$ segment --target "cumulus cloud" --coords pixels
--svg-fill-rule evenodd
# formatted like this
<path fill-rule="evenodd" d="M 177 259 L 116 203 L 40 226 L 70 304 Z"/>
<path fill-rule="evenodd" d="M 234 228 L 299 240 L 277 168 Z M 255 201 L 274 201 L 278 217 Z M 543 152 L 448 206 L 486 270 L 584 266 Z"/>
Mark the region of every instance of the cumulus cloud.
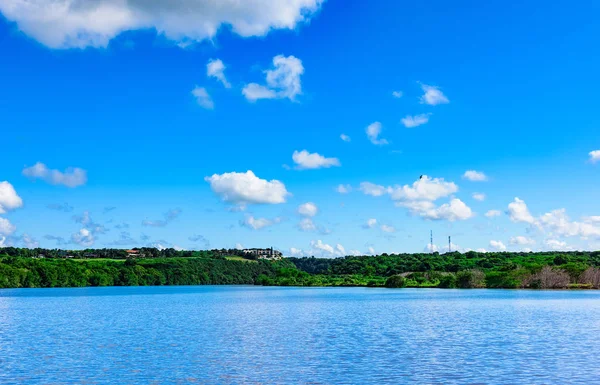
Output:
<path fill-rule="evenodd" d="M 471 181 L 487 181 L 488 177 L 482 172 L 477 171 L 473 170 L 467 170 L 463 175 L 463 179 L 465 179 Z"/>
<path fill-rule="evenodd" d="M 484 201 L 486 199 L 486 195 L 483 193 L 473 193 L 472 195 L 473 199 L 480 201 Z"/>
<path fill-rule="evenodd" d="M 301 219 L 298 224 L 298 228 L 302 231 L 306 232 L 310 232 L 317 231 L 317 228 L 312 219 L 308 217 Z"/>
<path fill-rule="evenodd" d="M 547 248 L 553 250 L 560 250 L 567 251 L 572 250 L 572 247 L 568 246 L 566 242 L 555 239 L 547 239 L 544 243 Z"/>
<path fill-rule="evenodd" d="M 97 223 L 91 218 L 89 211 L 85 211 L 80 215 L 73 215 L 72 218 L 75 222 L 82 225 L 87 229 L 93 234 L 102 234 L 106 233 L 107 229 L 104 225 Z"/>
<path fill-rule="evenodd" d="M 362 182 L 360 185 L 359 190 L 365 194 L 366 195 L 374 196 L 376 197 L 381 196 L 389 192 L 391 188 L 386 188 L 385 186 L 377 185 L 370 182 Z"/>
<path fill-rule="evenodd" d="M 600 227 L 590 223 L 583 222 L 571 221 L 567 214 L 565 208 L 551 211 L 540 216 L 537 222 L 537 224 L 554 235 L 570 237 L 577 236 L 584 238 L 591 237 L 600 237 Z"/>
<path fill-rule="evenodd" d="M 298 212 L 299 214 L 304 216 L 311 217 L 315 216 L 318 212 L 318 208 L 315 204 L 311 202 L 308 202 L 303 204 L 298 207 Z"/>
<path fill-rule="evenodd" d="M 179 1 L 109 0 L 35 0 L 0 0 L 0 10 L 6 18 L 16 23 L 20 30 L 50 48 L 67 48 L 106 47 L 111 39 L 125 31 L 151 28 L 167 38 L 183 45 L 212 38 L 224 27 L 229 28 L 234 33 L 243 37 L 263 36 L 275 29 L 293 29 L 301 23 L 306 22 L 319 10 L 323 0 L 259 0 Z"/>
<path fill-rule="evenodd" d="M 384 232 L 388 233 L 392 233 L 396 231 L 396 229 L 392 226 L 384 224 L 383 223 L 380 227 L 380 229 Z"/>
<path fill-rule="evenodd" d="M 427 219 L 434 220 L 447 220 L 452 222 L 454 221 L 470 219 L 473 215 L 472 210 L 463 202 L 459 199 L 455 198 L 444 204 L 438 207 L 431 201 L 412 201 L 398 202 L 396 206 L 404 207 L 408 209 L 411 214 Z"/>
<path fill-rule="evenodd" d="M 512 222 L 523 222 L 533 224 L 535 221 L 534 217 L 531 214 L 525 202 L 517 197 L 515 197 L 513 202 L 508 205 L 508 209 L 507 213 Z"/>
<path fill-rule="evenodd" d="M 433 201 L 450 195 L 458 191 L 458 186 L 453 182 L 447 182 L 442 178 L 431 178 L 424 174 L 420 179 L 416 180 L 412 185 L 397 186 L 389 190 L 393 200 L 424 200 Z"/>
<path fill-rule="evenodd" d="M 407 116 L 401 119 L 401 123 L 407 128 L 412 128 L 428 123 L 431 113 L 425 113 L 427 114 L 422 114 L 411 116 L 412 115 L 407 115 Z"/>
<path fill-rule="evenodd" d="M 213 192 L 219 196 L 223 201 L 235 204 L 278 204 L 285 203 L 288 195 L 290 195 L 283 183 L 277 180 L 268 181 L 257 177 L 253 172 L 249 170 L 245 173 L 239 173 L 235 172 L 220 174 L 215 174 L 209 177 L 205 177 L 205 181 L 209 182 Z"/>
<path fill-rule="evenodd" d="M 294 151 L 292 158 L 295 164 L 297 169 L 301 170 L 310 169 L 314 169 L 336 167 L 342 166 L 338 158 L 327 158 L 317 153 L 309 153 L 306 149 L 301 151 Z"/>
<path fill-rule="evenodd" d="M 250 83 L 243 88 L 242 93 L 249 101 L 253 102 L 260 99 L 282 99 L 286 98 L 295 102 L 296 96 L 302 94 L 301 80 L 300 77 L 304 72 L 304 68 L 301 60 L 291 55 L 287 57 L 282 55 L 278 55 L 273 58 L 273 68 L 265 71 L 266 77 L 266 86 L 255 83 Z"/>
<path fill-rule="evenodd" d="M 351 139 L 348 135 L 344 134 L 341 134 L 340 137 L 341 140 L 345 142 L 350 142 L 351 140 Z"/>
<path fill-rule="evenodd" d="M 496 250 L 500 251 L 504 251 L 506 250 L 506 246 L 500 241 L 492 240 L 489 243 L 490 247 Z"/>
<path fill-rule="evenodd" d="M 87 172 L 80 168 L 67 168 L 64 172 L 54 169 L 49 169 L 45 164 L 38 162 L 33 166 L 25 168 L 22 172 L 24 175 L 32 179 L 41 179 L 53 185 L 62 185 L 73 188 L 83 185 L 87 182 Z"/>
<path fill-rule="evenodd" d="M 22 199 L 20 197 L 16 192 L 13 186 L 8 181 L 0 182 L 0 214 L 3 214 L 9 211 L 22 207 L 23 203 Z"/>
<path fill-rule="evenodd" d="M 600 150 L 594 150 L 589 153 L 589 158 L 590 162 L 595 163 L 600 162 Z"/>
<path fill-rule="evenodd" d="M 191 92 L 192 94 L 196 99 L 197 104 L 206 109 L 214 109 L 214 103 L 212 99 L 205 88 L 203 87 L 196 86 Z"/>
<path fill-rule="evenodd" d="M 352 187 L 348 184 L 346 185 L 341 184 L 337 186 L 336 191 L 341 194 L 346 194 L 352 191 Z"/>
<path fill-rule="evenodd" d="M 290 254 L 297 257 L 304 256 L 315 256 L 325 258 L 343 257 L 343 256 L 347 255 L 345 248 L 339 243 L 334 246 L 325 243 L 321 240 L 314 240 L 310 242 L 310 246 L 308 249 L 304 250 L 292 247 L 290 250 Z"/>
<path fill-rule="evenodd" d="M 226 67 L 223 62 L 219 59 L 211 59 L 207 64 L 207 76 L 212 77 L 222 83 L 225 88 L 231 88 L 231 84 L 228 81 L 224 73 Z"/>
<path fill-rule="evenodd" d="M 600 216 L 584 216 L 583 218 L 582 216 L 582 221 L 586 223 L 599 224 L 600 224 Z"/>
<path fill-rule="evenodd" d="M 524 236 L 517 236 L 515 237 L 511 237 L 510 242 L 513 245 L 530 246 L 535 244 L 536 242 L 535 240 Z"/>
<path fill-rule="evenodd" d="M 368 138 L 370 142 L 376 145 L 387 145 L 388 143 L 387 139 L 379 138 L 379 134 L 380 135 L 382 130 L 382 126 L 380 122 L 375 122 L 371 124 L 366 128 L 366 133 Z"/>
<path fill-rule="evenodd" d="M 81 246 L 87 247 L 91 246 L 95 242 L 95 238 L 92 232 L 86 228 L 82 228 L 76 233 L 72 234 L 71 238 L 71 242 L 77 244 Z"/>
<path fill-rule="evenodd" d="M 178 208 L 168 210 L 163 216 L 165 218 L 161 220 L 149 220 L 147 219 L 142 221 L 142 226 L 151 227 L 165 227 L 174 220 L 181 214 L 182 210 Z"/>
<path fill-rule="evenodd" d="M 442 92 L 439 87 L 427 85 L 425 84 L 421 84 L 421 87 L 424 93 L 420 99 L 420 103 L 431 105 L 445 104 L 450 103 L 448 99 Z"/>
<path fill-rule="evenodd" d="M 392 94 L 393 97 L 396 98 L 401 98 L 403 96 L 403 92 L 401 91 L 393 91 Z"/>
<path fill-rule="evenodd" d="M 248 215 L 241 223 L 241 225 L 249 228 L 255 230 L 259 230 L 264 228 L 281 222 L 281 218 L 276 218 L 272 220 L 265 218 L 255 218 L 254 216 Z"/>
<path fill-rule="evenodd" d="M 377 220 L 375 218 L 371 218 L 367 220 L 367 222 L 362 227 L 366 229 L 373 228 L 377 225 Z"/>
<path fill-rule="evenodd" d="M 536 218 L 529 211 L 524 201 L 516 197 L 513 202 L 508 205 L 508 214 L 512 221 L 526 223 L 535 226 L 539 229 L 548 233 L 553 236 L 578 237 L 584 238 L 593 237 L 600 238 L 600 226 L 593 222 L 589 221 L 588 217 L 584 217 L 582 222 L 570 220 L 564 208 L 550 211 Z"/>
<path fill-rule="evenodd" d="M 13 225 L 8 219 L 0 217 L 0 235 L 9 235 L 15 232 L 17 227 Z"/>
<path fill-rule="evenodd" d="M 485 215 L 486 217 L 491 218 L 499 216 L 502 214 L 500 210 L 490 210 L 485 213 Z"/>

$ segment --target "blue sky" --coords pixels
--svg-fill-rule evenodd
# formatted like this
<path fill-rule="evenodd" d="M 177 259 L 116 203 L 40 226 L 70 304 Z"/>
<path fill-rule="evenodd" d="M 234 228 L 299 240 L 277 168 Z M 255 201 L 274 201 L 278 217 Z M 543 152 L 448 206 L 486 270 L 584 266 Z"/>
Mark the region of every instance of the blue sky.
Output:
<path fill-rule="evenodd" d="M 209 1 L 58 1 L 50 8 L 51 1 L 0 0 L 0 136 L 1 140 L 0 187 L 0 240 L 2 245 L 72 248 L 154 246 L 192 249 L 275 246 L 288 255 L 332 256 L 389 252 L 420 252 L 428 248 L 430 229 L 441 252 L 446 250 L 449 234 L 458 249 L 513 250 L 598 249 L 600 245 L 600 151 L 598 96 L 600 59 L 598 49 L 600 4 L 592 1 L 516 2 L 429 1 L 375 2 L 330 0 L 224 1 L 217 7 Z"/>

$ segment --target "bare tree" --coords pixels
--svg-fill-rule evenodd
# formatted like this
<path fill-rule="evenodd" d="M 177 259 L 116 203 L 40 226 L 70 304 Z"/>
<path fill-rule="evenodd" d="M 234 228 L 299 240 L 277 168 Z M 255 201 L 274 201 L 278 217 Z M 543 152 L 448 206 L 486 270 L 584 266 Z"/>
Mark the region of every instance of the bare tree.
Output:
<path fill-rule="evenodd" d="M 570 283 L 570 278 L 569 274 L 565 271 L 560 269 L 554 269 L 549 266 L 544 266 L 541 271 L 533 275 L 528 279 L 527 286 L 534 288 L 547 289 L 560 289 L 568 287 Z"/>
<path fill-rule="evenodd" d="M 600 289 L 600 268 L 590 267 L 584 271 L 581 275 L 579 279 L 579 283 L 584 284 L 588 284 L 592 286 L 593 288 Z"/>

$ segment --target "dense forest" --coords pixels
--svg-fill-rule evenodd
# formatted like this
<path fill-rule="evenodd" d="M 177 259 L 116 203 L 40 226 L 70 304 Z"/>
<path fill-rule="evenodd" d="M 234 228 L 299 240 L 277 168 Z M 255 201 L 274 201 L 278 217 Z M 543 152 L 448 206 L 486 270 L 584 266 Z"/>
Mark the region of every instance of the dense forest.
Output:
<path fill-rule="evenodd" d="M 531 288 L 554 289 L 577 288 L 600 289 L 600 252 L 477 253 L 387 254 L 376 256 L 351 256 L 333 259 L 308 257 L 302 258 L 286 258 L 280 261 L 252 260 L 238 250 L 179 251 L 172 249 L 141 248 L 138 256 L 133 258 L 123 249 L 58 250 L 3 248 L 0 252 L 0 288 L 167 285 L 242 284 L 284 286 L 352 286 L 397 287 L 482 288 Z"/>

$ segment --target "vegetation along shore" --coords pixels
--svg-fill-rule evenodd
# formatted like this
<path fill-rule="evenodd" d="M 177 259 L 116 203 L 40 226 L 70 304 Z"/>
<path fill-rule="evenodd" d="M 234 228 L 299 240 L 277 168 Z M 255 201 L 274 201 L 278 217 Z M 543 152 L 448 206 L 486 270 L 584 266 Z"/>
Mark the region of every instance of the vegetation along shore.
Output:
<path fill-rule="evenodd" d="M 503 252 L 491 253 L 465 252 L 418 254 L 384 254 L 376 256 L 350 256 L 343 258 L 330 259 L 309 257 L 272 260 L 258 259 L 240 250 L 226 250 L 182 251 L 167 249 L 142 248 L 128 251 L 119 249 L 67 250 L 28 249 L 7 247 L 0 250 L 0 288 L 31 288 L 109 286 L 250 284 L 270 286 L 343 286 L 469 288 L 600 289 L 600 252 L 552 252 L 520 253 Z"/>

